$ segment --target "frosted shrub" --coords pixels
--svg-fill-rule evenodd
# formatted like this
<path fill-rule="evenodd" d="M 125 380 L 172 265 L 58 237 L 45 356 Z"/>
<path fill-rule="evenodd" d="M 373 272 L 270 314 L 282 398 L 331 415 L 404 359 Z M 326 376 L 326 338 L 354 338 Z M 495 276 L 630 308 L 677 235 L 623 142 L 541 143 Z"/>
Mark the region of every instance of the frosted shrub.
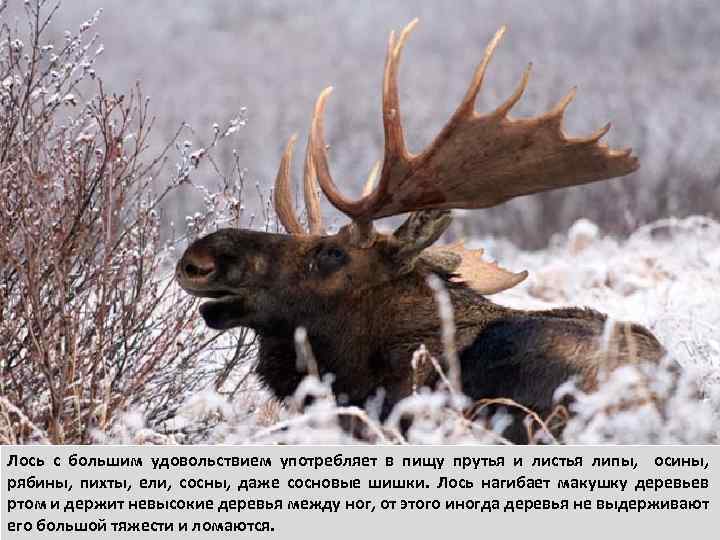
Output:
<path fill-rule="evenodd" d="M 162 172 L 173 142 L 159 155 L 149 157 L 147 149 L 153 124 L 148 100 L 138 87 L 126 94 L 114 94 L 104 87 L 95 65 L 104 48 L 92 31 L 100 12 L 55 44 L 46 42 L 45 31 L 57 9 L 42 1 L 25 3 L 25 20 L 13 27 L 4 19 L 5 3 L 0 1 L 0 307 L 0 443 L 50 442 L 61 443 L 164 441 L 146 430 L 161 429 L 193 391 L 210 386 L 233 395 L 244 382 L 233 369 L 253 347 L 250 338 L 240 331 L 207 361 L 212 349 L 221 341 L 197 323 L 194 301 L 172 282 L 175 239 L 161 238 L 161 203 L 182 185 L 190 183 L 190 173 L 203 159 L 212 163 L 212 149 L 230 130 L 219 130 L 203 153 L 179 144 L 180 160 L 174 175 Z M 240 213 L 238 175 L 235 169 L 224 179 L 224 189 L 191 224 L 190 233 L 213 227 L 222 217 Z M 153 181 L 162 174 L 171 179 L 162 185 Z"/>

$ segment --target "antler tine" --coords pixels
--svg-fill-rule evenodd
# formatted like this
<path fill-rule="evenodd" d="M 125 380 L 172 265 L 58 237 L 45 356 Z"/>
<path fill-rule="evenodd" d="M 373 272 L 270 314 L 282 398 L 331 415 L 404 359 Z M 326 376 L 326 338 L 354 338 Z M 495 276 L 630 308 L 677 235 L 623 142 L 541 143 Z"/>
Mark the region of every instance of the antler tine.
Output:
<path fill-rule="evenodd" d="M 380 169 L 381 165 L 381 161 L 376 161 L 369 174 L 364 185 L 362 195 L 364 197 L 372 193 L 374 189 Z"/>
<path fill-rule="evenodd" d="M 293 134 L 288 142 L 282 157 L 275 184 L 274 197 L 275 210 L 279 220 L 288 233 L 298 235 L 306 234 L 296 215 L 292 201 L 291 176 L 290 169 L 294 146 L 297 140 L 297 135 Z M 309 142 L 306 150 L 304 176 L 304 194 L 308 223 L 309 234 L 322 234 L 322 219 L 318 194 L 316 188 L 316 173 L 310 150 Z"/>
<path fill-rule="evenodd" d="M 494 111 L 494 115 L 499 118 L 505 118 L 509 112 L 517 103 L 523 95 L 529 81 L 529 78 L 532 67 L 532 63 L 529 63 L 525 70 L 518 86 L 510 97 Z"/>
<path fill-rule="evenodd" d="M 274 203 L 277 216 L 281 223 L 288 233 L 296 235 L 304 234 L 304 230 L 296 216 L 292 202 L 290 174 L 290 166 L 292 159 L 294 145 L 297 139 L 297 135 L 293 134 L 289 140 L 284 151 L 276 178 L 274 194 Z"/>
<path fill-rule="evenodd" d="M 383 84 L 383 118 L 385 137 L 385 155 L 397 158 L 405 157 L 407 151 L 405 145 L 400 113 L 399 96 L 397 78 L 400 58 L 404 45 L 412 31 L 420 20 L 416 18 L 404 27 L 396 43 L 394 31 L 390 35 L 387 53 Z M 392 166 L 386 158 L 384 166 Z"/>
<path fill-rule="evenodd" d="M 609 122 L 603 126 L 599 128 L 587 137 L 569 138 L 567 140 L 573 143 L 590 143 L 590 144 L 598 142 L 605 134 L 607 134 L 611 127 L 611 123 Z M 618 152 L 631 152 L 631 149 L 626 149 L 625 150 L 621 150 Z"/>
<path fill-rule="evenodd" d="M 572 87 L 568 93 L 544 116 L 555 119 L 556 118 L 561 122 L 565 112 L 565 111 L 569 105 L 575 97 L 577 92 L 577 87 Z"/>
<path fill-rule="evenodd" d="M 339 192 L 329 171 L 326 146 L 324 140 L 324 111 L 326 99 L 332 91 L 333 87 L 328 87 L 321 92 L 317 99 L 311 124 L 309 143 L 309 150 L 315 165 L 317 179 L 324 194 L 333 205 L 344 213 L 350 216 L 357 215 L 359 208 L 359 204 L 347 199 Z"/>
<path fill-rule="evenodd" d="M 372 210 L 386 195 L 389 185 L 388 181 L 391 176 L 406 169 L 410 159 L 405 143 L 401 117 L 397 79 L 401 54 L 408 37 L 420 20 L 416 18 L 404 27 L 397 41 L 392 31 L 389 40 L 383 82 L 383 93 L 382 100 L 384 133 L 385 137 L 383 165 L 379 183 L 375 190 L 362 199 L 365 203 L 363 210 L 369 214 Z"/>
<path fill-rule="evenodd" d="M 310 140 L 309 139 L 306 149 L 303 187 L 309 233 L 316 235 L 323 234 L 323 227 L 319 196 L 317 189 L 317 175 L 315 166 L 312 157 Z"/>
<path fill-rule="evenodd" d="M 471 116 L 475 113 L 474 108 L 477 96 L 483 82 L 486 70 L 499 43 L 506 31 L 506 26 L 502 26 L 495 34 L 485 50 L 482 62 L 477 67 L 470 85 L 461 103 L 449 123 L 452 124 L 454 119 L 458 118 Z M 520 87 L 524 90 L 524 84 Z"/>
<path fill-rule="evenodd" d="M 387 179 L 397 167 L 399 162 L 406 165 L 410 157 L 405 146 L 404 137 L 400 115 L 397 75 L 400 58 L 405 42 L 418 22 L 417 17 L 405 27 L 396 41 L 395 33 L 391 32 L 388 44 L 383 83 L 383 117 L 385 136 L 385 152 L 379 184 L 375 190 L 363 194 L 362 198 L 355 202 L 345 198 L 339 191 L 330 174 L 323 132 L 325 102 L 333 87 L 326 88 L 321 94 L 316 102 L 311 129 L 311 150 L 317 169 L 317 176 L 322 190 L 333 205 L 353 219 L 370 220 L 373 207 L 382 199 L 387 189 Z"/>

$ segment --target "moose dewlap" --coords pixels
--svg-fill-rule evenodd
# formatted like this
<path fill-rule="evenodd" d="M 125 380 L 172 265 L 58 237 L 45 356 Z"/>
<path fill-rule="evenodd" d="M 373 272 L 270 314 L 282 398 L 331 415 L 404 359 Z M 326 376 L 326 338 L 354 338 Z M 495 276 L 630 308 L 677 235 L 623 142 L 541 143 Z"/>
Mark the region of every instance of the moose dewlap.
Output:
<path fill-rule="evenodd" d="M 412 393 L 413 383 L 433 387 L 439 376 L 430 364 L 413 371 L 410 358 L 423 343 L 432 355 L 442 358 L 441 323 L 428 277 L 435 274 L 443 281 L 454 311 L 463 392 L 472 399 L 509 398 L 543 416 L 551 413 L 555 388 L 573 376 L 587 389 L 596 385 L 598 373 L 627 362 L 658 361 L 665 351 L 649 330 L 634 324 L 618 323 L 606 332 L 606 316 L 588 309 L 570 308 L 541 311 L 521 311 L 495 304 L 483 296 L 511 288 L 526 277 L 482 260 L 478 252 L 466 250 L 460 245 L 431 247 L 449 226 L 451 208 L 488 208 L 522 195 L 588 183 L 628 174 L 639 167 L 630 150 L 612 150 L 599 142 L 609 125 L 584 138 L 567 138 L 562 131 L 562 118 L 574 90 L 545 115 L 513 120 L 507 115 L 528 84 L 529 67 L 515 92 L 492 113 L 480 115 L 473 108 L 488 64 L 505 28 L 493 37 L 460 105 L 432 143 L 421 153 L 413 156 L 405 145 L 398 98 L 397 73 L 402 47 L 417 21 L 411 22 L 397 38 L 390 34 L 383 83 L 383 114 L 385 146 L 382 164 L 372 172 L 359 201 L 350 200 L 341 194 L 331 176 L 323 136 L 323 110 L 331 88 L 322 91 L 316 103 L 305 157 L 304 186 L 308 231 L 301 224 L 292 205 L 290 166 L 296 136 L 291 138 L 282 157 L 275 188 L 275 209 L 288 235 L 237 229 L 223 229 L 195 241 L 177 264 L 177 280 L 189 294 L 212 299 L 200 306 L 200 313 L 210 328 L 251 327 L 259 336 L 258 374 L 280 400 L 292 394 L 305 374 L 296 371 L 295 328 L 304 326 L 320 372 L 334 374 L 333 390 L 360 407 L 381 388 L 384 392 L 383 416 L 400 400 Z M 330 202 L 352 220 L 336 234 L 324 234 L 317 185 Z M 375 219 L 409 212 L 406 220 L 393 234 L 381 234 L 372 227 Z M 520 409 L 513 410 L 518 419 L 503 435 L 519 443 L 527 439 Z"/>

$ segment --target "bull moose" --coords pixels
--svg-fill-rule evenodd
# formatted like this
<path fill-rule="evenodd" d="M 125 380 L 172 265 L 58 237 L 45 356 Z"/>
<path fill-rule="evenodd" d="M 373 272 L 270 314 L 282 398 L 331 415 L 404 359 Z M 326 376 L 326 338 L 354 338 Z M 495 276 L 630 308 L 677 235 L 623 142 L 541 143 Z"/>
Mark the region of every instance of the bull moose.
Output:
<path fill-rule="evenodd" d="M 411 367 L 412 354 L 423 344 L 432 356 L 443 357 L 441 322 L 429 276 L 439 277 L 452 304 L 462 392 L 475 400 L 500 397 L 510 399 L 544 416 L 552 410 L 555 388 L 574 375 L 586 389 L 595 386 L 599 372 L 623 363 L 644 361 L 657 362 L 665 352 L 650 331 L 637 324 L 617 323 L 606 329 L 607 317 L 595 311 L 576 307 L 538 311 L 516 310 L 492 302 L 484 296 L 518 285 L 528 273 L 513 273 L 482 259 L 479 253 L 459 245 L 432 247 L 451 223 L 450 209 L 491 208 L 515 197 L 627 175 L 640 166 L 630 149 L 614 150 L 599 142 L 610 124 L 583 138 L 567 138 L 561 129 L 564 112 L 574 95 L 574 89 L 547 113 L 531 118 L 508 118 L 508 113 L 521 97 L 529 80 L 530 65 L 512 95 L 490 114 L 478 114 L 473 107 L 489 62 L 506 28 L 501 28 L 490 42 L 462 102 L 432 143 L 420 154 L 411 154 L 406 147 L 400 114 L 397 79 L 400 55 L 416 19 L 397 36 L 390 34 L 383 80 L 382 107 L 385 140 L 382 166 L 376 165 L 359 200 L 350 200 L 341 194 L 331 175 L 323 133 L 323 110 L 332 88 L 325 89 L 316 101 L 304 162 L 304 190 L 307 231 L 293 209 L 290 166 L 296 136 L 291 137 L 282 157 L 274 190 L 275 210 L 288 235 L 224 228 L 195 241 L 185 251 L 175 270 L 179 283 L 189 294 L 211 299 L 199 307 L 207 326 L 220 330 L 240 326 L 252 328 L 259 338 L 258 375 L 280 400 L 293 394 L 305 374 L 296 370 L 295 330 L 304 327 L 320 373 L 334 374 L 333 392 L 360 407 L 381 388 L 384 392 L 383 416 L 412 391 L 413 383 L 432 387 L 439 379 L 433 366 Z M 317 184 L 329 201 L 352 221 L 334 234 L 326 234 L 321 217 Z M 372 224 L 375 219 L 409 213 L 405 222 L 391 234 L 379 233 Z M 512 441 L 525 442 L 525 430 L 514 424 L 505 433 Z"/>

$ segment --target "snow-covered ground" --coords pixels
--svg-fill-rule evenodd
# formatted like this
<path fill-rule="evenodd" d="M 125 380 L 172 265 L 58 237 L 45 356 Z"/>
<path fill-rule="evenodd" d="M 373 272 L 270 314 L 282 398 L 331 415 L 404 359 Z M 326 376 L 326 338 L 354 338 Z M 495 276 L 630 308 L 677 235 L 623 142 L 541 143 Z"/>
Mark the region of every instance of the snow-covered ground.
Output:
<path fill-rule="evenodd" d="M 666 219 L 641 228 L 626 240 L 620 241 L 604 236 L 597 226 L 585 220 L 577 221 L 565 237 L 554 239 L 550 247 L 542 251 L 525 252 L 501 242 L 483 244 L 491 255 L 513 271 L 528 269 L 531 276 L 517 287 L 495 296 L 493 300 L 516 307 L 533 309 L 572 304 L 592 307 L 606 313 L 615 319 L 637 321 L 651 329 L 675 358 L 684 366 L 720 369 L 720 243 L 720 223 L 704 217 L 691 217 L 682 220 Z"/>
<path fill-rule="evenodd" d="M 648 442 L 683 443 L 717 442 L 720 431 L 720 234 L 720 222 L 697 216 L 680 220 L 665 219 L 641 228 L 624 241 L 606 237 L 594 224 L 584 220 L 577 222 L 564 238 L 557 238 L 548 249 L 525 253 L 503 243 L 492 245 L 494 254 L 513 270 L 529 268 L 531 276 L 518 287 L 494 297 L 499 301 L 518 307 L 531 308 L 569 304 L 589 306 L 607 313 L 614 319 L 637 321 L 651 329 L 684 370 L 679 382 L 662 368 L 646 373 L 630 369 L 618 370 L 599 393 L 579 400 L 576 418 L 565 433 L 567 441 L 639 443 Z M 648 386 L 659 401 L 624 410 L 620 405 L 638 394 L 638 386 Z"/>

